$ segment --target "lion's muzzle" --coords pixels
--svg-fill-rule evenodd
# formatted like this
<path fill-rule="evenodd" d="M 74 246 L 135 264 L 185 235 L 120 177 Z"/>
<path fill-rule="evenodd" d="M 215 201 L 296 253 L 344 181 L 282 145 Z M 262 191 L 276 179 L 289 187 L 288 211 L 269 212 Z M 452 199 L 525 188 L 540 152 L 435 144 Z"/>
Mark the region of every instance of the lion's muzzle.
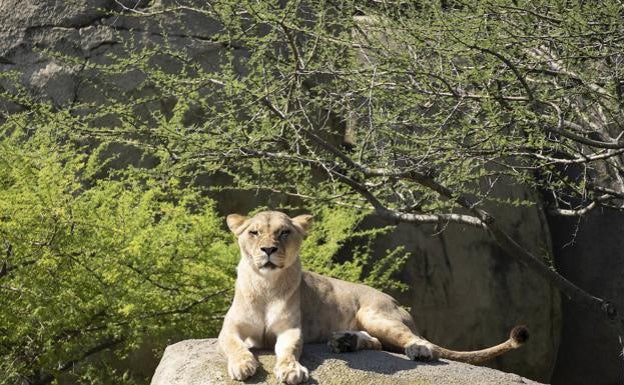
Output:
<path fill-rule="evenodd" d="M 278 266 L 269 260 L 265 264 L 261 266 L 261 269 L 267 269 L 272 270 L 280 267 Z"/>
<path fill-rule="evenodd" d="M 272 254 L 278 250 L 278 248 L 273 246 L 269 246 L 271 247 L 260 247 L 260 248 L 267 256 L 268 258 Z"/>

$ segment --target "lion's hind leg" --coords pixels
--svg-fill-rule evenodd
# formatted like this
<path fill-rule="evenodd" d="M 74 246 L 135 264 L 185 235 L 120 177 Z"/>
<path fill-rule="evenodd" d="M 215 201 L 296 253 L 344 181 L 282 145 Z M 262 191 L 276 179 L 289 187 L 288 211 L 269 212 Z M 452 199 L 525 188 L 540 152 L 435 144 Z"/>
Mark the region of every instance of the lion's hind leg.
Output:
<path fill-rule="evenodd" d="M 358 326 L 380 340 L 384 349 L 404 352 L 411 360 L 428 360 L 442 358 L 473 364 L 480 364 L 504 353 L 522 346 L 529 336 L 528 329 L 524 326 L 517 326 L 512 330 L 508 339 L 500 344 L 476 351 L 456 351 L 443 348 L 430 342 L 416 334 L 412 319 L 406 311 L 393 304 L 383 303 L 379 306 L 363 308 L 358 311 L 357 316 Z"/>
<path fill-rule="evenodd" d="M 373 350 L 381 350 L 382 346 L 379 340 L 365 331 L 340 331 L 338 332 L 333 332 L 331 337 L 328 342 L 330 349 L 335 353 L 352 352 L 358 350 L 362 350 L 366 349 Z"/>
<path fill-rule="evenodd" d="M 407 312 L 397 306 L 393 306 L 380 310 L 372 308 L 363 308 L 358 312 L 357 317 L 359 325 L 371 335 L 380 340 L 385 349 L 396 351 L 402 351 L 412 360 L 421 360 L 425 361 L 439 358 L 433 344 L 414 333 L 411 318 Z"/>

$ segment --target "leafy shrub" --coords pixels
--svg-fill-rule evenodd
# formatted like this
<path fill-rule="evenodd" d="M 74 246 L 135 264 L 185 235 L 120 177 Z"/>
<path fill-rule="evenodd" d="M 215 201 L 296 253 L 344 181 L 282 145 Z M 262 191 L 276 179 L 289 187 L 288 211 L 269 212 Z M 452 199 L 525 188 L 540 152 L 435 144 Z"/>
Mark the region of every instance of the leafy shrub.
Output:
<path fill-rule="evenodd" d="M 0 145 L 0 240 L 5 253 L 0 280 L 0 326 L 0 345 L 4 359 L 0 364 L 5 381 L 13 381 L 22 376 L 42 380 L 70 369 L 85 358 L 106 348 L 114 348 L 122 355 L 144 341 L 172 335 L 194 337 L 214 335 L 230 297 L 238 251 L 225 230 L 211 200 L 190 189 L 179 189 L 175 179 L 159 181 L 142 178 L 136 173 L 128 172 L 118 179 L 84 180 L 89 157 L 70 144 L 60 144 L 44 126 L 28 137 L 14 125 Z M 94 381 L 96 374 L 80 368 L 74 372 L 84 380 Z M 114 378 L 116 373 L 96 376 Z"/>
<path fill-rule="evenodd" d="M 71 382 L 100 383 L 147 383 L 137 373 L 124 369 L 118 361 L 147 342 L 161 351 L 169 339 L 202 338 L 216 335 L 233 293 L 235 268 L 239 252 L 232 235 L 224 228 L 222 216 L 215 211 L 215 201 L 174 177 L 155 177 L 149 170 L 127 167 L 105 173 L 101 169 L 103 153 L 73 144 L 57 133 L 55 119 L 63 119 L 62 114 L 47 111 L 33 132 L 26 130 L 33 124 L 32 115 L 13 115 L 2 127 L 0 146 L 0 246 L 3 254 L 0 273 L 0 363 L 1 383 L 12 384 L 24 380 L 40 384 L 56 381 L 62 376 Z M 367 279 L 362 269 L 371 261 L 364 249 L 357 252 L 352 261 L 337 263 L 332 258 L 350 237 L 369 237 L 379 232 L 353 232 L 362 217 L 349 210 L 334 212 L 318 210 L 318 228 L 306 243 L 303 253 L 306 265 L 315 270 L 351 280 Z M 382 287 L 391 281 L 387 277 L 370 275 L 372 282 Z M 115 354 L 96 354 L 111 350 Z"/>

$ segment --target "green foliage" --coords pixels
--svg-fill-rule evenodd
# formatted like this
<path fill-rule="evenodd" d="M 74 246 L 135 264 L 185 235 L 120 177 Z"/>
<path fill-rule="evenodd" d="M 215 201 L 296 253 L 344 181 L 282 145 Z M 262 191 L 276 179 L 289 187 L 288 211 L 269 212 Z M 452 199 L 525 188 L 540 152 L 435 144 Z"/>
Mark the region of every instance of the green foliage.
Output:
<path fill-rule="evenodd" d="M 0 74 L 1 79 L 15 83 L 0 95 L 24 110 L 3 119 L 0 144 L 0 244 L 5 255 L 0 278 L 0 377 L 8 384 L 24 377 L 35 382 L 69 372 L 76 383 L 143 383 L 136 373 L 120 373 L 117 360 L 148 340 L 162 347 L 168 338 L 214 336 L 230 299 L 238 252 L 217 211 L 235 193 L 260 205 L 307 209 L 316 215 L 316 226 L 301 251 L 307 269 L 389 290 L 403 287 L 391 278 L 409 255 L 400 248 L 372 258 L 376 238 L 392 228 L 361 230 L 362 218 L 372 214 L 397 220 L 445 224 L 449 214 L 474 215 L 472 208 L 486 205 L 516 207 L 535 204 L 533 197 L 494 194 L 496 184 L 521 185 L 552 198 L 553 208 L 580 208 L 600 196 L 600 203 L 608 207 L 620 205 L 622 187 L 612 185 L 621 169 L 621 67 L 621 5 L 616 1 L 603 1 L 600 7 L 585 2 L 504 0 L 424 2 L 290 1 L 283 4 L 242 0 L 116 15 L 147 31 L 157 25 L 159 40 L 117 38 L 116 53 L 95 59 L 45 53 L 62 64 L 81 67 L 80 85 L 89 97 L 56 107 L 31 100 L 14 72 Z M 219 30 L 198 40 L 213 47 L 211 61 L 167 35 L 167 25 L 184 24 L 189 12 Z M 88 354 L 103 347 L 120 357 Z"/>
<path fill-rule="evenodd" d="M 167 40 L 161 44 L 122 40 L 123 54 L 84 64 L 86 80 L 107 96 L 101 103 L 75 102 L 69 112 L 80 111 L 73 125 L 83 128 L 70 134 L 96 136 L 137 146 L 164 157 L 175 175 L 229 175 L 232 188 L 286 194 L 308 200 L 380 211 L 361 190 L 366 188 L 386 209 L 415 214 L 460 213 L 459 203 L 404 175 L 415 170 L 432 176 L 456 196 L 472 196 L 475 201 L 495 205 L 527 205 L 520 198 L 491 195 L 495 184 L 521 184 L 539 191 L 548 190 L 554 208 L 582 206 L 604 193 L 602 175 L 613 176 L 621 166 L 618 151 L 606 151 L 610 144 L 616 148 L 621 121 L 619 67 L 612 65 L 621 51 L 618 2 L 606 1 L 599 8 L 582 3 L 570 7 L 566 1 L 523 2 L 492 0 L 432 3 L 290 2 L 282 6 L 251 1 L 223 2 L 195 10 L 220 27 L 209 39 L 220 46 L 210 64 L 194 56 L 194 51 Z M 161 15 L 135 17 L 138 21 L 171 23 L 185 13 L 173 6 Z M 363 175 L 357 164 L 369 169 L 405 174 L 401 177 Z M 123 92 L 125 76 L 141 74 L 132 93 Z M 619 197 L 613 194 L 599 199 L 602 204 Z M 595 140 L 589 147 L 577 138 Z"/>
<path fill-rule="evenodd" d="M 390 232 L 394 227 L 377 228 L 362 230 L 357 227 L 365 217 L 364 213 L 342 207 L 330 207 L 324 206 L 315 210 L 315 221 L 314 228 L 304 243 L 301 254 L 304 268 L 326 275 L 350 281 L 362 281 L 371 286 L 381 289 L 404 289 L 405 285 L 393 278 L 393 274 L 399 271 L 403 266 L 409 255 L 401 248 L 387 251 L 386 255 L 373 258 L 373 246 L 378 236 Z M 341 263 L 337 263 L 336 258 L 344 248 L 346 243 L 350 245 L 348 258 Z"/>
<path fill-rule="evenodd" d="M 47 374 L 55 377 L 76 359 L 78 363 L 91 350 L 103 346 L 114 347 L 120 357 L 146 341 L 164 341 L 163 337 L 179 336 L 202 337 L 215 334 L 231 296 L 234 268 L 238 252 L 229 234 L 222 230 L 222 219 L 215 213 L 212 201 L 189 189 L 180 189 L 175 178 L 165 182 L 143 179 L 128 173 L 116 180 L 85 180 L 88 156 L 80 154 L 80 149 L 56 140 L 49 127 L 41 126 L 29 137 L 15 125 L 6 123 L 0 150 L 0 237 L 4 255 L 0 281 L 1 369 L 4 383 L 14 383 L 22 376 L 33 378 Z M 102 381 L 115 383 L 118 373 L 91 371 L 82 365 L 73 375 L 81 381 L 94 383 Z"/>
<path fill-rule="evenodd" d="M 170 338 L 203 338 L 216 335 L 233 293 L 235 267 L 240 253 L 232 235 L 224 228 L 222 216 L 216 213 L 214 201 L 175 177 L 164 177 L 156 172 L 159 168 L 145 169 L 129 167 L 111 170 L 110 147 L 104 144 L 91 151 L 59 136 L 58 126 L 68 117 L 39 105 L 38 120 L 27 114 L 14 114 L 2 127 L 0 146 L 0 243 L 3 255 L 0 273 L 0 371 L 3 384 L 14 384 L 24 377 L 34 381 L 63 377 L 80 383 L 146 383 L 140 374 L 122 370 L 119 361 L 146 343 L 160 352 Z M 358 252 L 354 259 L 341 264 L 332 259 L 348 239 L 367 236 L 363 232 L 351 234 L 361 219 L 349 209 L 331 214 L 326 212 L 317 218 L 318 228 L 304 245 L 307 267 L 341 278 L 359 280 L 368 277 L 361 271 L 371 262 L 366 253 Z M 392 286 L 393 281 L 388 274 L 367 275 L 380 287 Z M 23 128 L 34 123 L 36 128 L 32 133 Z M 115 354 L 96 354 L 111 349 Z"/>

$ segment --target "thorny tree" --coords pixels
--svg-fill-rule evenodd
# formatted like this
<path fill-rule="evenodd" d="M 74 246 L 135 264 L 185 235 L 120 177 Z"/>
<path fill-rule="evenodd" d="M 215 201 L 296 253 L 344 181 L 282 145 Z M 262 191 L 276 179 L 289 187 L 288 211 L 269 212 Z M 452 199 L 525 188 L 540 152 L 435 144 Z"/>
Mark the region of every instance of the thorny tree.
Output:
<path fill-rule="evenodd" d="M 89 135 L 100 134 L 167 154 L 173 172 L 230 174 L 237 189 L 265 189 L 329 204 L 356 207 L 394 221 L 416 223 L 457 223 L 485 230 L 508 253 L 557 286 L 571 300 L 603 312 L 623 335 L 624 323 L 611 304 L 580 289 L 510 237 L 486 208 L 498 205 L 542 204 L 557 215 L 582 216 L 593 210 L 624 208 L 624 149 L 622 104 L 624 31 L 621 27 L 622 5 L 617 1 L 604 1 L 599 8 L 589 2 L 545 1 L 441 1 L 439 2 L 288 2 L 283 7 L 257 2 L 215 2 L 202 6 L 176 5 L 169 8 L 125 11 L 144 18 L 169 17 L 179 12 L 204 14 L 221 24 L 222 29 L 212 40 L 227 48 L 219 71 L 205 71 L 184 53 L 163 47 L 145 50 L 100 71 L 116 71 L 131 68 L 145 71 L 147 82 L 178 102 L 170 115 L 158 116 L 160 124 L 140 123 L 129 104 L 124 113 L 100 106 L 91 114 L 76 120 Z M 522 184 L 541 194 L 543 202 L 514 201 L 490 194 L 497 183 Z M 145 54 L 169 55 L 180 63 L 180 72 L 173 74 L 146 66 Z M 119 127 L 102 130 L 87 120 L 114 112 L 120 117 Z M 184 125 L 185 115 L 205 114 L 204 125 Z M 89 108 L 78 104 L 73 109 Z"/>

